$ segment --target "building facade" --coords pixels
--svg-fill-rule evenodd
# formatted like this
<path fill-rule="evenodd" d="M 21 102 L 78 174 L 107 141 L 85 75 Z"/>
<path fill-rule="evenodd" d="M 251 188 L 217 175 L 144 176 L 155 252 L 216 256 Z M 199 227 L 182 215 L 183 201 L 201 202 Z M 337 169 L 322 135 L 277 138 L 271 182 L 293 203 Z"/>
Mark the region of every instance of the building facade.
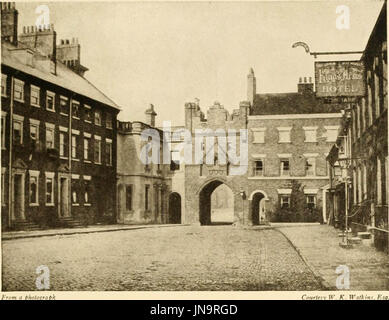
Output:
<path fill-rule="evenodd" d="M 117 179 L 118 223 L 127 224 L 167 223 L 172 224 L 182 223 L 185 218 L 185 209 L 182 204 L 185 198 L 185 178 L 184 174 L 185 164 L 181 163 L 176 151 L 182 140 L 180 133 L 183 127 L 166 128 L 163 130 L 155 126 L 156 113 L 152 104 L 146 111 L 146 123 L 137 121 L 129 122 L 118 121 L 118 138 Z M 148 149 L 151 139 L 156 142 L 159 162 L 154 160 L 152 155 L 155 150 Z M 150 163 L 145 163 L 142 157 L 144 150 L 149 150 L 148 154 Z M 164 152 L 168 152 L 171 157 L 168 163 L 163 162 Z"/>
<path fill-rule="evenodd" d="M 31 229 L 61 226 L 70 226 L 100 222 L 114 222 L 116 215 L 116 119 L 120 108 L 82 76 L 87 69 L 80 64 L 80 45 L 75 41 L 62 41 L 58 48 L 56 41 L 56 33 L 53 26 L 25 27 L 21 35 L 17 36 L 17 19 L 18 13 L 13 3 L 1 3 L 2 29 L 13 33 L 2 32 L 1 87 L 1 154 L 2 174 L 1 178 L 2 228 L 7 229 Z"/>
<path fill-rule="evenodd" d="M 334 180 L 333 184 L 337 195 L 333 204 L 335 215 L 344 212 L 347 208 L 351 215 L 350 226 L 364 231 L 368 229 L 373 232 L 375 245 L 382 249 L 388 248 L 388 238 L 389 234 L 388 221 L 388 121 L 387 112 L 388 107 L 387 84 L 387 29 L 386 2 L 381 11 L 367 44 L 361 59 L 365 67 L 365 75 L 366 91 L 365 95 L 351 104 L 344 116 L 342 128 L 339 134 L 338 140 L 332 151 L 332 156 L 329 160 L 333 164 Z M 342 171 L 340 167 L 344 162 L 343 181 L 348 180 L 347 191 L 344 183 L 340 183 L 338 178 Z"/>
<path fill-rule="evenodd" d="M 226 184 L 234 193 L 234 223 L 248 225 L 259 224 L 272 219 L 272 214 L 279 208 L 288 208 L 291 204 L 292 182 L 296 181 L 303 186 L 307 207 L 315 207 L 320 209 L 325 221 L 327 216 L 326 194 L 329 187 L 329 179 L 326 158 L 331 147 L 337 136 L 342 116 L 341 105 L 328 104 L 314 95 L 313 82 L 300 79 L 297 92 L 293 93 L 267 94 L 256 94 L 255 72 L 251 69 L 248 76 L 247 101 L 241 102 L 239 109 L 235 110 L 230 114 L 218 102 L 208 109 L 206 118 L 197 103 L 189 103 L 185 105 L 186 119 L 186 128 L 195 136 L 197 130 L 215 132 L 220 129 L 226 132 L 233 129 L 241 133 L 236 137 L 237 151 L 244 142 L 248 144 L 248 160 L 241 164 L 244 169 L 242 174 L 230 175 L 235 164 L 228 160 L 222 165 L 217 157 L 212 164 L 185 164 L 185 208 L 186 212 L 185 223 L 212 224 L 211 209 L 211 194 L 220 184 Z M 208 149 L 204 141 L 203 149 L 206 157 Z M 241 129 L 246 130 L 248 136 L 242 137 Z M 228 154 L 230 145 L 226 145 L 224 152 Z M 193 142 L 193 153 L 195 147 Z"/>

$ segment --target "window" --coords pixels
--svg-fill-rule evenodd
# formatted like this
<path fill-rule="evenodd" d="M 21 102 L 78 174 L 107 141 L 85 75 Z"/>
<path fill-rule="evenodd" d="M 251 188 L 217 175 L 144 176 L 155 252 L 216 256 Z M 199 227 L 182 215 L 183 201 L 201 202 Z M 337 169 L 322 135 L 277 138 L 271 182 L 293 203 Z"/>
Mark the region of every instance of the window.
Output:
<path fill-rule="evenodd" d="M 72 159 L 78 159 L 77 156 L 77 136 L 76 134 L 72 134 L 71 149 L 71 155 Z"/>
<path fill-rule="evenodd" d="M 95 125 L 97 125 L 101 126 L 101 111 L 97 110 L 96 110 L 94 114 L 94 121 Z"/>
<path fill-rule="evenodd" d="M 255 160 L 254 175 L 257 176 L 263 176 L 263 160 Z"/>
<path fill-rule="evenodd" d="M 46 97 L 46 108 L 47 110 L 55 112 L 55 93 L 48 91 L 47 90 Z"/>
<path fill-rule="evenodd" d="M 360 109 L 361 109 L 359 105 L 357 105 L 356 110 L 356 124 L 355 122 L 356 136 L 359 137 L 360 137 L 361 133 L 361 119 L 360 115 L 361 111 Z"/>
<path fill-rule="evenodd" d="M 72 117 L 76 119 L 80 119 L 80 107 L 79 102 L 76 101 L 72 101 Z"/>
<path fill-rule="evenodd" d="M 1 77 L 1 95 L 3 96 L 7 96 L 7 75 L 2 74 Z"/>
<path fill-rule="evenodd" d="M 337 138 L 338 134 L 339 126 L 327 126 L 323 127 L 326 129 L 326 134 L 327 142 L 335 142 Z"/>
<path fill-rule="evenodd" d="M 377 157 L 377 164 L 376 162 L 377 167 L 376 174 L 377 174 L 376 183 L 376 197 L 377 203 L 378 205 L 382 204 L 382 176 L 381 171 L 382 173 L 381 161 L 379 157 Z"/>
<path fill-rule="evenodd" d="M 46 172 L 45 174 L 46 178 L 45 181 L 46 189 L 45 187 L 46 193 L 46 205 L 54 205 L 54 173 L 52 172 Z"/>
<path fill-rule="evenodd" d="M 94 145 L 94 162 L 100 164 L 101 162 L 101 138 L 99 136 L 95 136 Z"/>
<path fill-rule="evenodd" d="M 21 102 L 24 102 L 24 82 L 20 80 L 16 79 L 14 79 L 14 99 Z"/>
<path fill-rule="evenodd" d="M 375 57 L 374 60 L 374 93 L 375 113 L 375 117 L 378 118 L 381 112 L 380 107 L 380 89 L 378 71 L 378 57 Z"/>
<path fill-rule="evenodd" d="M 305 134 L 305 142 L 317 142 L 317 127 L 303 127 Z"/>
<path fill-rule="evenodd" d="M 85 160 L 89 161 L 90 159 L 90 138 L 84 136 L 84 160 Z"/>
<path fill-rule="evenodd" d="M 59 151 L 60 157 L 65 157 L 65 159 L 68 155 L 68 133 L 65 131 L 60 131 L 59 141 L 60 145 L 60 149 Z"/>
<path fill-rule="evenodd" d="M 280 162 L 280 175 L 283 176 L 288 176 L 289 174 L 289 159 L 281 159 Z"/>
<path fill-rule="evenodd" d="M 39 107 L 40 105 L 40 88 L 36 86 L 31 85 L 30 103 L 33 106 Z"/>
<path fill-rule="evenodd" d="M 91 190 L 91 177 L 89 176 L 84 176 L 84 205 L 86 205 L 86 206 L 91 204 L 91 198 L 90 200 Z"/>
<path fill-rule="evenodd" d="M 46 123 L 46 148 L 49 149 L 54 149 L 55 145 L 54 146 L 54 141 L 55 125 L 53 124 Z"/>
<path fill-rule="evenodd" d="M 2 112 L 1 117 L 1 148 L 4 149 L 5 149 L 5 137 L 6 121 L 6 113 L 4 112 Z"/>
<path fill-rule="evenodd" d="M 30 119 L 30 139 L 33 141 L 39 141 L 39 122 L 38 120 Z"/>
<path fill-rule="evenodd" d="M 307 159 L 306 157 L 305 171 L 307 176 L 315 176 L 316 172 L 315 168 L 316 162 L 316 158 L 312 157 L 308 157 Z"/>
<path fill-rule="evenodd" d="M 180 159 L 181 159 L 180 155 L 180 151 L 176 150 L 172 150 L 174 151 L 171 151 L 171 156 L 172 162 L 171 160 L 170 170 L 172 171 L 176 171 L 180 170 Z"/>
<path fill-rule="evenodd" d="M 288 195 L 281 195 L 280 198 L 280 204 L 281 208 L 289 208 L 290 206 L 290 196 Z"/>
<path fill-rule="evenodd" d="M 129 186 L 126 186 L 126 210 L 130 211 L 131 209 L 132 211 L 132 191 L 133 189 L 131 185 L 127 185 Z"/>
<path fill-rule="evenodd" d="M 107 165 L 112 165 L 112 140 L 110 139 L 106 139 L 106 146 L 105 144 L 106 149 L 105 160 Z"/>
<path fill-rule="evenodd" d="M 363 164 L 362 170 L 363 178 L 363 198 L 364 200 L 367 199 L 367 171 L 366 164 Z"/>
<path fill-rule="evenodd" d="M 69 113 L 68 98 L 63 96 L 60 96 L 60 113 L 64 115 L 68 115 Z"/>
<path fill-rule="evenodd" d="M 253 133 L 253 143 L 264 143 L 265 137 L 265 132 L 266 128 L 254 128 L 252 129 Z"/>
<path fill-rule="evenodd" d="M 85 122 L 91 123 L 92 121 L 92 115 L 93 115 L 91 107 L 88 105 L 84 105 L 85 109 Z"/>
<path fill-rule="evenodd" d="M 5 175 L 6 169 L 2 167 L 1 170 L 1 201 L 3 207 L 5 204 Z"/>
<path fill-rule="evenodd" d="M 75 206 L 79 205 L 79 201 L 78 197 L 79 191 L 79 176 L 77 175 L 72 175 L 71 184 L 71 193 L 72 205 Z"/>
<path fill-rule="evenodd" d="M 279 135 L 279 143 L 289 143 L 291 142 L 290 137 L 291 129 L 293 128 L 289 127 L 278 127 Z"/>
<path fill-rule="evenodd" d="M 145 185 L 145 209 L 146 211 L 149 210 L 149 193 L 150 185 Z"/>
<path fill-rule="evenodd" d="M 314 195 L 306 195 L 306 201 L 307 207 L 311 209 L 316 208 L 316 196 Z"/>
<path fill-rule="evenodd" d="M 23 142 L 23 125 L 24 117 L 14 114 L 13 125 L 13 140 L 14 144 L 22 144 Z"/>
<path fill-rule="evenodd" d="M 106 128 L 112 129 L 113 127 L 113 122 L 112 115 L 111 113 L 107 113 L 106 116 Z"/>
<path fill-rule="evenodd" d="M 362 115 L 361 116 L 361 130 L 363 133 L 366 127 L 366 101 L 364 97 L 361 100 Z"/>
<path fill-rule="evenodd" d="M 369 126 L 372 125 L 373 121 L 372 112 L 372 96 L 371 79 L 371 70 L 367 71 L 367 81 L 368 95 L 367 99 L 368 117 L 368 122 Z"/>
<path fill-rule="evenodd" d="M 38 195 L 39 185 L 39 171 L 30 170 L 29 173 L 30 178 L 29 183 L 29 200 L 30 206 L 35 206 L 39 205 L 39 199 Z"/>

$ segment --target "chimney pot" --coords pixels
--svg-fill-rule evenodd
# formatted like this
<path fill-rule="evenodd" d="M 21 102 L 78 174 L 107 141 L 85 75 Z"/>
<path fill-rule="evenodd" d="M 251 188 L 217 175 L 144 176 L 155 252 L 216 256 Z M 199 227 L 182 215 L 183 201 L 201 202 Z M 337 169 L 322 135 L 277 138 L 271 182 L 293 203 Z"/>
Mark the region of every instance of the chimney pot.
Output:
<path fill-rule="evenodd" d="M 307 83 L 307 79 L 308 78 L 304 77 L 304 83 Z"/>
<path fill-rule="evenodd" d="M 309 83 L 312 83 L 312 77 L 309 77 Z"/>
<path fill-rule="evenodd" d="M 302 83 L 302 77 L 299 77 L 299 83 Z"/>

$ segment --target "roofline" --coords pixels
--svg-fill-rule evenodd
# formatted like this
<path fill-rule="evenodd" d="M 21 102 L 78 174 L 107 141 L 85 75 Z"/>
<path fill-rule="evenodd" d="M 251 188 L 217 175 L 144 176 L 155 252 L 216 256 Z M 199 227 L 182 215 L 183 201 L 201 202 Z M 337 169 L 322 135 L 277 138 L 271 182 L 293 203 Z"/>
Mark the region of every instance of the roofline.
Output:
<path fill-rule="evenodd" d="M 108 104 L 94 98 L 90 97 L 86 95 L 62 86 L 59 84 L 54 82 L 48 81 L 34 74 L 29 73 L 22 70 L 20 70 L 13 66 L 6 63 L 6 62 L 2 61 L 1 64 L 16 71 L 39 79 L 48 83 L 50 83 L 62 88 L 63 89 L 73 92 L 79 95 L 87 98 L 102 104 L 120 111 L 123 109 L 119 106 L 108 97 L 88 80 L 86 78 L 82 77 L 76 73 L 74 74 L 80 77 L 87 82 L 103 95 L 109 100 L 113 103 L 112 104 Z M 63 66 L 67 68 L 65 65 L 58 61 L 57 62 L 57 63 L 61 63 Z M 69 69 L 70 71 L 75 72 L 73 71 Z"/>
<path fill-rule="evenodd" d="M 299 119 L 315 119 L 336 118 L 342 118 L 342 114 L 343 113 L 340 112 L 336 113 L 320 113 L 292 114 L 280 114 L 258 115 L 250 115 L 248 116 L 248 120 L 278 120 Z"/>

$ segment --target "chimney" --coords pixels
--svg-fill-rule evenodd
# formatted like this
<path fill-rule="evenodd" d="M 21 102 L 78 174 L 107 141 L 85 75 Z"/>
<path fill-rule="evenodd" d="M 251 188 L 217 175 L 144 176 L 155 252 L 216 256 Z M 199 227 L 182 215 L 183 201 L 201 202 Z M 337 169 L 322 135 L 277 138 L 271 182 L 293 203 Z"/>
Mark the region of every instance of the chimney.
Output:
<path fill-rule="evenodd" d="M 147 124 L 152 127 L 155 127 L 155 118 L 157 114 L 154 110 L 154 105 L 152 104 L 150 104 L 150 107 L 145 111 L 146 117 L 146 124 Z"/>
<path fill-rule="evenodd" d="M 23 27 L 23 33 L 19 35 L 19 41 L 30 48 L 35 50 L 45 56 L 50 58 L 51 61 L 56 62 L 56 34 L 53 24 L 49 25 L 38 26 L 31 26 Z"/>
<path fill-rule="evenodd" d="M 15 2 L 1 2 L 1 40 L 9 42 L 13 44 L 13 45 L 17 45 L 17 36 L 18 16 L 18 12 L 15 8 Z"/>
<path fill-rule="evenodd" d="M 56 47 L 56 59 L 64 64 L 69 68 L 78 74 L 82 76 L 88 69 L 81 65 L 80 58 L 80 46 L 79 42 L 77 38 L 72 38 L 71 40 L 67 39 L 61 39 L 60 42 Z"/>
<path fill-rule="evenodd" d="M 309 77 L 308 83 L 307 81 L 307 77 L 304 77 L 304 83 L 301 76 L 299 79 L 299 82 L 297 86 L 298 88 L 298 93 L 305 94 L 311 94 L 313 93 L 314 85 L 313 87 L 312 77 Z"/>
<path fill-rule="evenodd" d="M 247 77 L 247 101 L 249 101 L 252 107 L 256 93 L 256 77 L 255 77 L 253 68 L 250 68 L 249 73 Z"/>

